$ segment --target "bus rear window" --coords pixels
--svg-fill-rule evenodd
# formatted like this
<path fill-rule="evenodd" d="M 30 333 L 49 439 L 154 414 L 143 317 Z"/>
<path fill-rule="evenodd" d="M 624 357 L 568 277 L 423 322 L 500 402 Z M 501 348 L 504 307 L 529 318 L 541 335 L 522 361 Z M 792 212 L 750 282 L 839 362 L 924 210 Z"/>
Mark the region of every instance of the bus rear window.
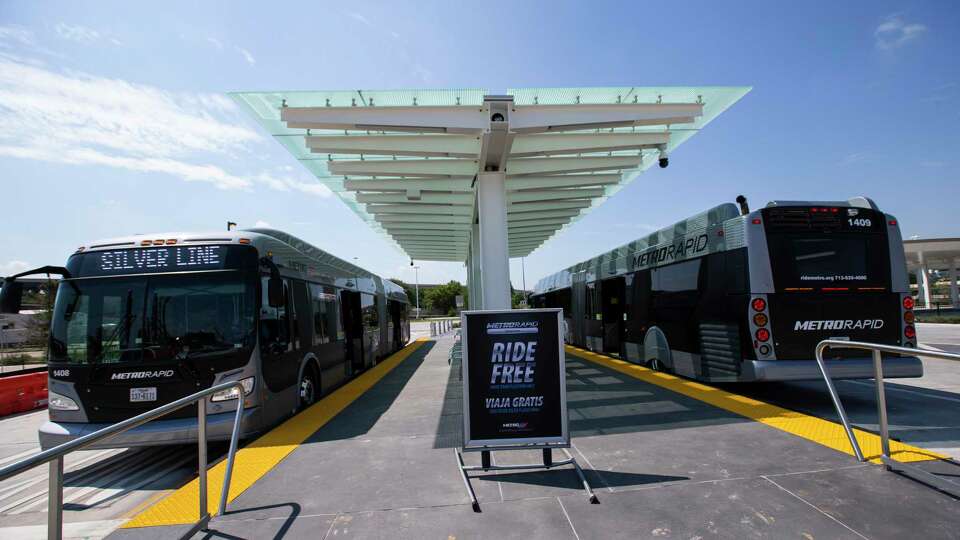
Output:
<path fill-rule="evenodd" d="M 882 235 L 869 234 L 812 232 L 768 233 L 768 245 L 775 286 L 780 291 L 836 288 L 843 289 L 889 287 L 889 267 L 886 240 Z"/>

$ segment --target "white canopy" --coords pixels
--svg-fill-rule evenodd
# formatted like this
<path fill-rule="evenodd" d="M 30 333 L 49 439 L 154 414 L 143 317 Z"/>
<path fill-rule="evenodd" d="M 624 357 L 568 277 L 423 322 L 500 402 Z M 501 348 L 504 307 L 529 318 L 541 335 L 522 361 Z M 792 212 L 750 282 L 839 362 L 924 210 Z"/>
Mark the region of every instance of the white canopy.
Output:
<path fill-rule="evenodd" d="M 620 88 L 520 89 L 492 97 L 481 90 L 304 92 L 233 93 L 233 97 L 327 186 L 367 222 L 392 240 L 413 260 L 466 261 L 478 216 L 477 177 L 486 171 L 505 173 L 504 184 L 509 257 L 526 256 L 559 231 L 671 153 L 677 147 L 750 90 L 744 87 L 664 88 Z"/>

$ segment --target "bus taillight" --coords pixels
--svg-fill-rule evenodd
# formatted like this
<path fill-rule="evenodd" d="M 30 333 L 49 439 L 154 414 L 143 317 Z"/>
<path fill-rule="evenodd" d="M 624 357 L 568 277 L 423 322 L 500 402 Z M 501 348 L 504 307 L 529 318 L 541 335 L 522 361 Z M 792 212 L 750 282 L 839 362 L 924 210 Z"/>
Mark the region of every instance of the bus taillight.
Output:
<path fill-rule="evenodd" d="M 903 305 L 904 309 L 911 310 L 914 308 L 915 304 L 914 300 L 911 296 L 907 296 L 903 298 Z"/>
<path fill-rule="evenodd" d="M 766 307 L 766 303 L 765 299 L 761 298 L 756 298 L 751 302 L 752 307 L 755 311 L 759 312 L 763 311 Z"/>
<path fill-rule="evenodd" d="M 763 313 L 758 313 L 754 315 L 753 320 L 754 324 L 759 327 L 763 327 L 767 325 L 768 320 L 767 316 Z"/>
<path fill-rule="evenodd" d="M 915 321 L 915 316 L 913 312 L 911 311 L 906 311 L 904 314 L 903 318 L 905 323 L 909 325 L 912 325 Z"/>
<path fill-rule="evenodd" d="M 755 335 L 757 340 L 761 342 L 767 342 L 770 338 L 770 331 L 765 328 L 761 328 L 757 330 Z M 912 328 L 911 326 L 907 328 Z"/>
<path fill-rule="evenodd" d="M 916 332 L 915 327 L 911 325 L 908 325 L 904 327 L 904 334 L 906 338 L 913 340 L 916 336 Z"/>

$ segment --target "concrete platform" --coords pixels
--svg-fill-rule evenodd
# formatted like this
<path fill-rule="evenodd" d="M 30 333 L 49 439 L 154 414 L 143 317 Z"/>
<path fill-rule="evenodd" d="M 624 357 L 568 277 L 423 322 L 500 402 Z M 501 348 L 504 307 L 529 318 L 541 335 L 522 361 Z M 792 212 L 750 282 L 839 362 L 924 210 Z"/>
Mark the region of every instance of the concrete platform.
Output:
<path fill-rule="evenodd" d="M 748 538 L 960 538 L 960 501 L 871 464 L 860 464 L 848 455 L 713 406 L 568 355 L 567 374 L 573 452 L 583 466 L 601 501 L 589 505 L 572 470 L 478 474 L 473 481 L 483 512 L 474 514 L 458 473 L 453 449 L 461 443 L 461 388 L 456 371 L 446 364 L 451 338 L 443 337 L 420 348 L 231 503 L 227 514 L 213 519 L 210 530 L 196 538 Z M 187 526 L 120 529 L 109 538 L 169 538 L 187 530 Z M 539 455 L 505 451 L 494 455 L 497 464 L 537 460 Z M 959 474 L 960 466 L 938 461 L 943 474 Z M 467 454 L 477 464 L 480 456 Z"/>

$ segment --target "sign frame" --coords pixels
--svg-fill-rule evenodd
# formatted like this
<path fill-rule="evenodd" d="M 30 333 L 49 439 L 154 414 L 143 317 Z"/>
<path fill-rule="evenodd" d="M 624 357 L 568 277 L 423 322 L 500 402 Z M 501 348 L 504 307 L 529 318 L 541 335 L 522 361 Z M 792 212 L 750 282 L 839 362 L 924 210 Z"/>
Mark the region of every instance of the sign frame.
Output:
<path fill-rule="evenodd" d="M 562 327 L 563 321 L 562 308 L 537 308 L 521 310 L 473 310 L 461 312 L 462 369 L 463 377 L 463 451 L 482 451 L 510 449 L 563 448 L 571 447 L 569 430 L 566 389 L 565 352 Z M 470 429 L 470 400 L 469 337 L 467 319 L 472 315 L 516 314 L 526 312 L 554 313 L 556 317 L 559 359 L 559 387 L 561 432 L 560 436 L 544 437 L 528 437 L 489 439 L 472 439 Z M 476 335 L 473 339 L 480 339 Z"/>

